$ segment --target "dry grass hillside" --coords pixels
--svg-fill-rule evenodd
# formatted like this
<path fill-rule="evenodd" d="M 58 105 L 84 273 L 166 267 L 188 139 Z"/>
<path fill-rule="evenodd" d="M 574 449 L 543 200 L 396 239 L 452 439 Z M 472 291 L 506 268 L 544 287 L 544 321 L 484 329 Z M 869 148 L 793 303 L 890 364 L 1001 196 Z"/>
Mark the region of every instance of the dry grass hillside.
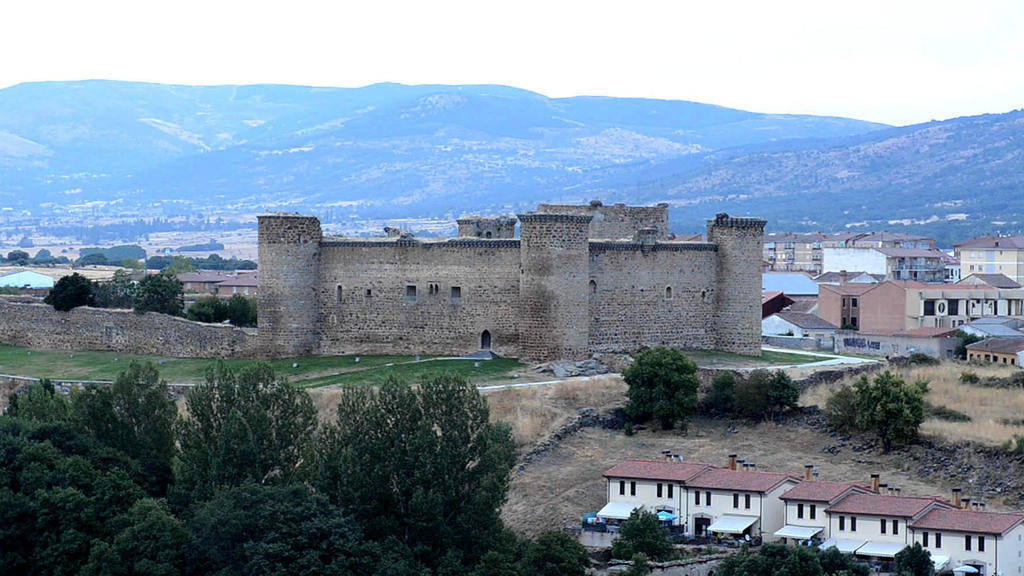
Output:
<path fill-rule="evenodd" d="M 1005 378 L 1021 370 L 1015 367 L 967 365 L 962 363 L 944 362 L 937 366 L 919 366 L 895 370 L 907 383 L 925 379 L 930 383 L 926 401 L 935 406 L 940 406 L 965 414 L 971 418 L 971 422 L 953 422 L 930 417 L 922 424 L 922 434 L 954 442 L 966 440 L 994 446 L 1001 445 L 1015 436 L 1024 434 L 1024 392 L 1020 389 L 993 388 L 965 384 L 960 381 L 961 372 L 971 371 L 983 380 L 990 378 Z M 809 390 L 802 396 L 801 403 L 805 405 L 816 404 L 823 407 L 836 388 L 854 380 L 849 379 L 827 386 L 819 386 Z"/>

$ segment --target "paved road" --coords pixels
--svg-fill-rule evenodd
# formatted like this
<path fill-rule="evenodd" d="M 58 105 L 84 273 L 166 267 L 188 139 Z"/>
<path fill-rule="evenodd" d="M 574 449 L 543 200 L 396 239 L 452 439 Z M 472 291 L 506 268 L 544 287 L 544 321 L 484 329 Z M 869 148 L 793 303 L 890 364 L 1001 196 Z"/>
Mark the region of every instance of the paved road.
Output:
<path fill-rule="evenodd" d="M 773 369 L 804 368 L 810 368 L 828 366 L 855 365 L 877 363 L 879 360 L 814 352 L 773 347 L 767 346 L 763 346 L 761 350 L 766 351 L 789 353 L 795 353 L 822 358 L 822 360 L 810 363 L 786 365 L 775 365 L 769 367 Z"/>

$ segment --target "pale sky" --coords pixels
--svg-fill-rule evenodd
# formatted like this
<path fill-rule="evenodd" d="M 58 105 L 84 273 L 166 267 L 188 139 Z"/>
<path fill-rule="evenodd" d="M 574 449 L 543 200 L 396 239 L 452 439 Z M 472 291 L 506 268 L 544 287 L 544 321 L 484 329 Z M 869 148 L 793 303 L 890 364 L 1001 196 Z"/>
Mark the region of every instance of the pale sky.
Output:
<path fill-rule="evenodd" d="M 695 1 L 428 0 L 412 1 L 204 0 L 8 0 L 0 4 L 0 87 L 31 81 L 96 78 L 190 84 L 279 83 L 351 87 L 386 81 L 406 83 L 494 83 L 526 88 L 553 97 L 588 94 L 691 100 L 762 112 L 839 115 L 900 125 L 1024 107 L 1024 1 L 813 0 Z"/>

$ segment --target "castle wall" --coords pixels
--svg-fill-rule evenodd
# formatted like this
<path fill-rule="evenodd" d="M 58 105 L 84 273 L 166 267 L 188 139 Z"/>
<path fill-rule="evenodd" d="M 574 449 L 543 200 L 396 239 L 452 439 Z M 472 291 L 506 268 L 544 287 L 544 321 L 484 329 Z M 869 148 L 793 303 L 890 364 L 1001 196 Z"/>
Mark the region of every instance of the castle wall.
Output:
<path fill-rule="evenodd" d="M 668 205 L 663 203 L 655 206 L 629 206 L 622 204 L 606 206 L 596 201 L 586 205 L 568 205 L 540 204 L 537 209 L 538 214 L 567 214 L 591 216 L 588 236 L 592 239 L 632 239 L 638 230 L 646 228 L 654 228 L 658 230 L 657 239 L 663 240 L 668 238 L 669 223 L 668 216 Z"/>
<path fill-rule="evenodd" d="M 589 345 L 592 352 L 631 352 L 644 347 L 667 346 L 685 349 L 707 349 L 715 346 L 715 330 L 709 319 L 714 317 L 717 282 L 717 251 L 714 245 L 702 243 L 687 244 L 663 243 L 651 246 L 622 242 L 591 242 L 589 252 L 589 272 L 590 276 L 589 303 L 590 324 Z"/>
<path fill-rule="evenodd" d="M 707 233 L 708 241 L 718 245 L 717 276 L 723 289 L 716 291 L 715 312 L 713 319 L 715 338 L 714 348 L 723 351 L 756 356 L 761 354 L 760 328 L 761 272 L 764 220 L 756 218 L 732 218 L 724 214 L 718 214 L 715 219 L 708 222 Z"/>
<path fill-rule="evenodd" d="M 322 242 L 318 297 L 319 354 L 401 354 L 418 353 L 443 355 L 475 353 L 481 350 L 483 331 L 489 332 L 492 350 L 502 355 L 517 356 L 520 242 L 516 240 L 460 240 L 446 242 L 330 240 Z M 409 286 L 415 286 L 415 299 L 406 295 Z M 452 298 L 452 287 L 458 288 L 458 298 Z"/>
<path fill-rule="evenodd" d="M 313 354 L 317 347 L 316 331 L 317 313 L 316 299 L 319 264 L 319 252 L 322 235 L 318 218 L 313 217 L 281 214 L 259 216 L 258 221 L 259 262 L 258 323 L 261 354 L 267 357 L 289 357 Z"/>
<path fill-rule="evenodd" d="M 228 358 L 253 357 L 257 351 L 257 337 L 237 327 L 200 323 L 156 313 L 138 314 L 130 310 L 118 310 L 81 307 L 65 312 L 58 312 L 48 305 L 38 304 L 13 303 L 0 299 L 0 343 L 39 349 L 68 350 L 106 350 L 132 354 L 155 355 L 169 357 Z"/>
<path fill-rule="evenodd" d="M 556 359 L 579 359 L 588 356 L 588 300 L 587 289 L 589 276 L 588 253 L 588 229 L 591 217 L 586 215 L 546 214 L 526 214 L 518 216 L 521 223 L 521 272 L 519 283 L 520 358 L 530 361 Z"/>

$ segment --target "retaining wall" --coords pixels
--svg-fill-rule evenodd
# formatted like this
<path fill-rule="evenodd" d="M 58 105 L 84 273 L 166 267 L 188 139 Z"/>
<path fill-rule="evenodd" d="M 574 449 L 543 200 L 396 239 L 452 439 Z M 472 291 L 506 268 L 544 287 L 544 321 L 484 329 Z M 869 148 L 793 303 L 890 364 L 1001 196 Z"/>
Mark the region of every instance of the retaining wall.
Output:
<path fill-rule="evenodd" d="M 219 358 L 257 357 L 257 340 L 255 334 L 232 326 L 206 324 L 155 313 L 138 314 L 132 311 L 80 307 L 67 312 L 58 312 L 48 305 L 12 303 L 0 299 L 0 343 L 39 349 L 116 351 L 121 353 L 155 355 L 176 357 Z"/>

